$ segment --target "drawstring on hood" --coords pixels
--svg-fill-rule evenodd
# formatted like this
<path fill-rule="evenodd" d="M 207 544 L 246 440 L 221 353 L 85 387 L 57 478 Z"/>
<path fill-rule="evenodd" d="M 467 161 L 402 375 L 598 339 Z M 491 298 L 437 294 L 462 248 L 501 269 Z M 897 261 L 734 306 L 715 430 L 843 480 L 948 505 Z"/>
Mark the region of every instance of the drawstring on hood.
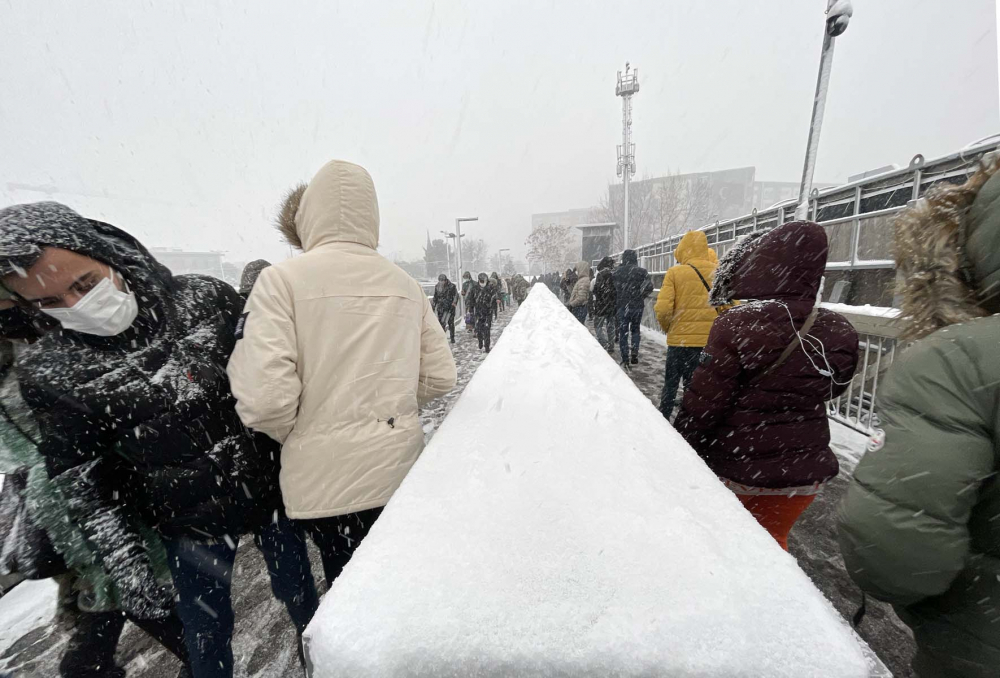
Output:
<path fill-rule="evenodd" d="M 307 252 L 319 246 L 340 242 L 355 243 L 374 249 L 378 247 L 380 222 L 377 196 L 371 176 L 363 167 L 345 161 L 335 160 L 323 166 L 308 185 L 301 184 L 292 189 L 286 197 L 279 212 L 277 226 L 287 242 L 294 247 Z"/>

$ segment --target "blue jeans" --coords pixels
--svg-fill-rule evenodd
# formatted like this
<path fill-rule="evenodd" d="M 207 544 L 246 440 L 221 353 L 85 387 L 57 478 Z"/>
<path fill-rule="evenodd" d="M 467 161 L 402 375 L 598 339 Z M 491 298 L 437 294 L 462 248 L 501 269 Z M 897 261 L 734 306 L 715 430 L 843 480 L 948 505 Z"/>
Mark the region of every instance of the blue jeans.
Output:
<path fill-rule="evenodd" d="M 586 320 L 587 314 L 587 305 L 580 305 L 582 306 L 571 307 L 570 310 L 573 315 L 584 325 Z"/>
<path fill-rule="evenodd" d="M 686 389 L 699 362 L 703 349 L 699 347 L 684 347 L 670 346 L 667 351 L 663 388 L 661 392 L 660 410 L 664 417 L 669 420 L 674 408 L 678 388 L 682 383 Z"/>
<path fill-rule="evenodd" d="M 593 316 L 596 337 L 600 344 L 607 350 L 611 350 L 616 340 L 617 327 L 616 318 L 613 316 Z"/>
<path fill-rule="evenodd" d="M 193 678 L 230 678 L 233 674 L 232 638 L 234 622 L 231 594 L 232 570 L 238 544 L 238 535 L 228 543 L 224 540 L 197 542 L 185 537 L 164 540 L 174 586 L 178 594 L 177 610 L 184 627 L 184 637 Z M 284 603 L 297 629 L 301 634 L 318 607 L 318 597 L 309 565 L 304 536 L 300 528 L 282 514 L 277 512 L 274 520 L 256 531 L 255 539 L 266 560 L 274 595 Z"/>
<path fill-rule="evenodd" d="M 619 339 L 622 361 L 628 363 L 630 358 L 629 349 L 629 336 L 631 332 L 631 357 L 637 360 L 640 343 L 640 327 L 644 309 L 642 305 L 636 308 L 626 307 L 619 307 L 617 312 Z"/>

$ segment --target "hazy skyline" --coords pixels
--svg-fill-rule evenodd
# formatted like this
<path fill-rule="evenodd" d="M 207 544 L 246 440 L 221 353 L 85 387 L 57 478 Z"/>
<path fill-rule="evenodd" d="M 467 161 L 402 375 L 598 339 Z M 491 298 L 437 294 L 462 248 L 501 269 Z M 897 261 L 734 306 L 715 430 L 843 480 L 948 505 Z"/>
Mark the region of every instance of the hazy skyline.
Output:
<path fill-rule="evenodd" d="M 283 192 L 335 157 L 368 167 L 380 196 L 383 254 L 419 259 L 428 229 L 434 238 L 458 216 L 480 216 L 465 232 L 523 258 L 531 214 L 596 204 L 615 174 L 615 145 L 620 143 L 621 106 L 614 94 L 615 75 L 628 60 L 639 69 L 641 90 L 634 100 L 633 125 L 638 177 L 754 165 L 759 180 L 798 181 L 821 43 L 825 0 L 500 3 L 496 2 L 282 3 L 43 3 L 9 0 L 0 6 L 0 121 L 3 125 L 0 204 L 53 198 L 133 232 L 148 245 L 223 250 L 231 261 L 288 256 L 271 224 Z M 904 165 L 918 151 L 930 159 L 1000 130 L 995 0 L 855 0 L 855 17 L 838 43 L 815 179 L 829 183 L 890 162 Z"/>

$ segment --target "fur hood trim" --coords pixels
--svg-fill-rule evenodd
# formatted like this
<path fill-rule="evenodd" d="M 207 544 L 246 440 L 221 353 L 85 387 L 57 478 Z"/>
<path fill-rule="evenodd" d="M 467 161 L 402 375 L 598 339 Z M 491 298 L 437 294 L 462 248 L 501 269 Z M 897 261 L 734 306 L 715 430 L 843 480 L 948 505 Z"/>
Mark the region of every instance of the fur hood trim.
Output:
<path fill-rule="evenodd" d="M 303 250 L 302 242 L 295 224 L 295 216 L 299 208 L 302 197 L 307 187 L 306 183 L 299 183 L 286 194 L 279 211 L 275 225 L 287 243 L 298 250 Z"/>
<path fill-rule="evenodd" d="M 983 186 L 1000 167 L 999 158 L 988 159 L 963 185 L 942 185 L 931 190 L 926 197 L 900 213 L 895 222 L 895 255 L 898 271 L 897 293 L 902 296 L 902 338 L 906 340 L 918 339 L 946 326 L 969 321 L 990 314 L 980 304 L 972 264 L 965 249 L 969 211 Z"/>

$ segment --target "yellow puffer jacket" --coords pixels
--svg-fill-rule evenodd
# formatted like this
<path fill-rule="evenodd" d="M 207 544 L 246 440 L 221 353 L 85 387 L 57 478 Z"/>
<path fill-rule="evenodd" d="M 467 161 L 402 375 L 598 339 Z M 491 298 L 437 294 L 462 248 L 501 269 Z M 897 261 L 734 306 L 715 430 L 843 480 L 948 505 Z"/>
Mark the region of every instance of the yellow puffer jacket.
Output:
<path fill-rule="evenodd" d="M 654 309 L 658 322 L 667 336 L 667 345 L 681 347 L 705 347 L 712 325 L 718 314 L 714 308 L 708 305 L 709 292 L 694 269 L 698 270 L 708 285 L 712 284 L 718 258 L 708 246 L 705 233 L 701 231 L 691 231 L 684 236 L 678 246 L 675 255 L 679 263 L 668 270 L 664 278 Z"/>

